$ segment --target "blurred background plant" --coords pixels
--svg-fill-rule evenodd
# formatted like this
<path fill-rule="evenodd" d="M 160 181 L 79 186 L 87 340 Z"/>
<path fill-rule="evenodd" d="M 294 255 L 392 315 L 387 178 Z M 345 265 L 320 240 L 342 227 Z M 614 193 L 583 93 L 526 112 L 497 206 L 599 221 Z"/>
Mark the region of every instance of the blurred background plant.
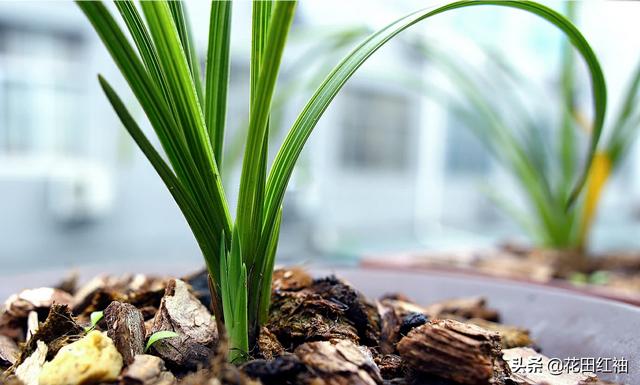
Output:
<path fill-rule="evenodd" d="M 573 49 L 567 40 L 561 45 L 561 58 L 556 74 L 554 94 L 549 95 L 535 86 L 527 75 L 514 65 L 508 56 L 503 56 L 492 47 L 482 47 L 479 51 L 485 54 L 481 66 L 474 66 L 458 58 L 458 54 L 426 42 L 421 43 L 418 48 L 450 83 L 448 87 L 417 81 L 413 85 L 420 84 L 427 95 L 440 102 L 470 130 L 507 172 L 519 187 L 520 195 L 526 202 L 524 210 L 502 192 L 502 186 L 483 184 L 482 188 L 490 198 L 527 232 L 536 246 L 551 248 L 584 251 L 603 188 L 633 147 L 640 124 L 639 88 L 640 84 L 640 61 L 629 77 L 628 84 L 617 109 L 613 108 L 605 133 L 606 137 L 600 145 L 590 171 L 585 194 L 570 209 L 563 206 L 578 175 L 579 166 L 584 156 L 587 138 L 593 125 L 577 99 L 586 84 L 576 81 L 580 74 Z M 581 3 L 572 1 L 565 4 L 566 16 L 575 21 L 576 8 Z"/>

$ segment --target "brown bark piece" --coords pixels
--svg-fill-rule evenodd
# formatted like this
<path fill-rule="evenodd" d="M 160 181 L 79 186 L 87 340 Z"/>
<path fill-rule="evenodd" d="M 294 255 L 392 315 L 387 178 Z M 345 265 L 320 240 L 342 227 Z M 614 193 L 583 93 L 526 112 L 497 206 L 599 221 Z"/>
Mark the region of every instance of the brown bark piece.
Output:
<path fill-rule="evenodd" d="M 308 287 L 312 285 L 313 279 L 307 272 L 300 268 L 295 267 L 291 268 L 281 269 L 274 270 L 272 281 L 272 289 L 276 291 L 282 290 L 287 291 L 297 291 Z"/>
<path fill-rule="evenodd" d="M 375 364 L 367 347 L 358 346 L 349 340 L 339 341 L 322 341 L 305 343 L 296 348 L 295 353 L 298 357 L 310 370 L 310 375 L 303 379 L 302 383 L 317 385 L 373 385 L 382 383 L 382 379 L 378 368 Z"/>
<path fill-rule="evenodd" d="M 44 287 L 39 288 L 24 290 L 17 294 L 12 295 L 5 301 L 4 305 L 0 311 L 0 334 L 7 336 L 16 340 L 22 340 L 25 335 L 25 330 L 26 320 L 30 312 L 35 311 L 39 312 L 42 318 L 46 317 L 47 311 L 54 303 L 59 304 L 70 304 L 74 301 L 71 295 L 61 290 Z"/>
<path fill-rule="evenodd" d="M 76 291 L 78 287 L 79 274 L 78 271 L 72 271 L 65 276 L 55 287 L 55 288 L 63 291 L 73 295 Z"/>
<path fill-rule="evenodd" d="M 285 348 L 292 349 L 302 343 L 309 341 L 340 339 L 346 339 L 369 346 L 378 346 L 380 331 L 380 319 L 376 307 L 372 304 L 359 292 L 344 282 L 334 277 L 328 277 L 314 281 L 310 286 L 303 289 L 295 290 L 274 290 L 270 316 L 267 328 L 274 333 Z"/>
<path fill-rule="evenodd" d="M 372 303 L 360 292 L 346 282 L 334 276 L 324 278 L 316 280 L 311 289 L 320 295 L 325 299 L 346 305 L 345 315 L 348 320 L 353 323 L 357 330 L 362 343 L 368 346 L 378 346 L 380 335 L 380 318 L 376 306 Z"/>
<path fill-rule="evenodd" d="M 599 271 L 597 270 L 613 271 L 625 273 L 635 273 L 640 271 L 640 253 L 636 251 L 634 252 L 616 252 L 603 255 L 593 258 L 588 258 L 589 266 L 588 271 Z"/>
<path fill-rule="evenodd" d="M 424 308 L 407 301 L 395 299 L 383 298 L 377 305 L 378 311 L 380 316 L 381 328 L 379 347 L 382 354 L 389 354 L 396 353 L 396 345 L 401 337 L 400 332 L 400 328 L 403 322 L 404 318 L 413 313 L 424 313 Z"/>
<path fill-rule="evenodd" d="M 5 374 L 1 372 L 0 373 L 0 384 L 7 385 L 26 385 L 21 380 L 14 375 Z"/>
<path fill-rule="evenodd" d="M 169 365 L 193 369 L 200 364 L 206 364 L 212 354 L 214 345 L 217 339 L 217 331 L 212 316 L 204 305 L 190 292 L 187 284 L 180 280 L 176 279 L 170 281 L 167 287 L 159 309 L 153 321 L 151 333 L 162 331 L 173 331 L 177 333 L 178 337 L 162 340 L 153 345 L 152 349 Z"/>
<path fill-rule="evenodd" d="M 484 274 L 500 277 L 525 279 L 540 282 L 549 282 L 555 274 L 555 269 L 549 264 L 542 263 L 524 257 L 503 252 L 497 254 L 488 256 L 479 260 L 475 263 L 475 267 Z"/>
<path fill-rule="evenodd" d="M 259 334 L 257 342 L 258 347 L 259 351 L 264 359 L 271 360 L 278 356 L 282 355 L 284 353 L 284 349 L 278 340 L 277 337 L 266 328 L 262 327 Z"/>
<path fill-rule="evenodd" d="M 143 316 L 141 312 L 132 305 L 115 301 L 104 310 L 104 316 L 107 327 L 107 334 L 113 341 L 118 351 L 122 356 L 124 361 L 127 365 L 132 363 L 136 355 L 143 353 L 146 335 Z"/>
<path fill-rule="evenodd" d="M 64 346 L 80 338 L 84 333 L 84 329 L 77 324 L 72 315 L 67 305 L 62 305 L 54 304 L 51 308 L 45 322 L 41 324 L 33 336 L 23 347 L 17 360 L 13 366 L 18 366 L 25 360 L 36 350 L 38 341 L 46 344 L 47 348 L 47 359 L 53 358 L 58 351 Z"/>
<path fill-rule="evenodd" d="M 317 294 L 305 290 L 297 292 L 283 292 L 274 294 L 269 321 L 266 327 L 275 335 L 285 348 L 292 349 L 304 342 L 317 340 L 346 339 L 359 343 L 358 331 L 355 327 L 344 315 L 346 309 L 345 305 L 324 299 Z"/>
<path fill-rule="evenodd" d="M 434 320 L 412 330 L 408 335 L 401 339 L 398 345 L 398 350 L 405 363 L 412 369 L 418 372 L 430 374 L 464 384 L 474 385 L 505 384 L 504 380 L 508 373 L 508 369 L 501 356 L 500 338 L 498 334 L 473 325 L 467 324 L 453 320 Z"/>
<path fill-rule="evenodd" d="M 395 354 L 387 354 L 376 359 L 376 362 L 380 370 L 382 378 L 389 380 L 396 378 L 404 377 L 404 370 L 403 363 L 401 357 Z"/>
<path fill-rule="evenodd" d="M 14 364 L 17 359 L 19 354 L 19 350 L 17 344 L 13 340 L 6 336 L 0 335 L 0 369 L 6 368 Z"/>
<path fill-rule="evenodd" d="M 116 301 L 126 303 L 130 303 L 139 308 L 150 306 L 157 308 L 162 297 L 166 283 L 164 279 L 146 276 L 141 274 L 135 275 L 126 275 L 118 277 L 114 276 L 98 276 L 94 278 L 77 290 L 74 296 L 74 314 L 84 317 L 88 317 L 91 312 L 104 310 L 111 302 Z"/>
<path fill-rule="evenodd" d="M 450 318 L 458 318 L 458 317 L 466 319 L 477 318 L 492 321 L 499 321 L 499 315 L 497 311 L 487 307 L 486 299 L 482 297 L 471 297 L 469 298 L 460 298 L 447 300 L 431 304 L 425 307 L 423 313 L 433 318 L 447 318 L 451 316 Z"/>
<path fill-rule="evenodd" d="M 399 329 L 402 321 L 402 317 L 392 305 L 396 301 L 390 300 L 384 300 L 378 303 L 378 310 L 381 320 L 381 331 L 379 347 L 382 354 L 390 354 L 396 352 L 396 345 L 399 338 Z"/>
<path fill-rule="evenodd" d="M 485 329 L 496 332 L 500 334 L 503 349 L 508 349 L 518 347 L 534 346 L 534 342 L 530 337 L 529 330 L 510 325 L 501 324 L 481 319 L 475 319 L 475 318 L 468 321 L 471 323 L 477 325 Z"/>
<path fill-rule="evenodd" d="M 131 364 L 123 371 L 121 385 L 172 385 L 176 383 L 176 380 L 172 373 L 166 370 L 165 365 L 161 358 L 155 356 L 143 354 L 139 354 L 134 357 Z"/>

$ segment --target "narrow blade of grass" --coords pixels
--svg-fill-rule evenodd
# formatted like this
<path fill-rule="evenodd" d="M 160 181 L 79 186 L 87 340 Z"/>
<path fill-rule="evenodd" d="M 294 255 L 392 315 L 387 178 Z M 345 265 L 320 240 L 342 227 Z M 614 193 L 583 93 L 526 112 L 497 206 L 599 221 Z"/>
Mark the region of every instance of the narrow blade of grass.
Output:
<path fill-rule="evenodd" d="M 181 43 L 185 54 L 198 99 L 201 106 L 203 103 L 203 96 L 201 79 L 200 74 L 200 62 L 195 45 L 192 37 L 191 26 L 188 15 L 184 8 L 183 1 L 168 1 L 169 7 L 180 38 Z"/>
<path fill-rule="evenodd" d="M 280 208 L 272 233 L 268 241 L 267 253 L 263 259 L 263 265 L 260 269 L 260 276 L 254 278 L 256 282 L 251 282 L 258 285 L 261 289 L 253 292 L 258 293 L 257 300 L 258 298 L 258 320 L 260 324 L 265 324 L 267 321 L 269 313 L 269 307 L 271 300 L 272 274 L 274 269 L 282 217 L 282 208 Z M 253 310 L 254 306 L 250 306 L 249 309 Z"/>
<path fill-rule="evenodd" d="M 561 160 L 561 176 L 559 185 L 560 193 L 564 196 L 570 193 L 575 173 L 576 144 L 575 127 L 573 123 L 573 119 L 575 107 L 575 92 L 574 88 L 575 80 L 575 69 L 573 48 L 568 41 L 564 41 L 562 48 L 561 79 L 560 77 L 562 94 L 561 123 L 559 146 L 559 157 Z M 569 1 L 565 3 L 566 9 L 566 16 L 572 21 L 575 17 L 576 2 Z"/>
<path fill-rule="evenodd" d="M 169 89 L 173 97 L 177 114 L 175 118 L 178 127 L 183 133 L 197 169 L 197 174 L 204 183 L 205 189 L 202 193 L 203 197 L 197 201 L 208 206 L 212 210 L 211 215 L 216 221 L 216 235 L 222 230 L 226 237 L 230 237 L 231 229 L 231 221 L 221 180 L 214 158 L 211 145 L 205 125 L 204 118 L 198 99 L 186 56 L 181 44 L 178 31 L 176 27 L 169 7 L 165 1 L 154 1 L 150 2 L 142 2 L 142 8 L 148 23 L 151 35 L 156 47 L 162 68 L 168 82 Z"/>
<path fill-rule="evenodd" d="M 129 0 L 115 1 L 114 2 L 126 25 L 141 56 L 142 60 L 151 76 L 157 85 L 161 90 L 163 95 L 167 103 L 171 104 L 172 100 L 166 100 L 166 97 L 170 96 L 166 85 L 166 81 L 162 72 L 157 53 L 147 29 L 133 1 Z"/>
<path fill-rule="evenodd" d="M 222 169 L 224 135 L 226 122 L 226 115 L 228 84 L 229 80 L 231 20 L 232 1 L 212 1 L 211 5 L 208 50 L 206 69 L 205 116 L 212 148 L 213 148 L 214 156 L 220 170 Z"/>
<path fill-rule="evenodd" d="M 244 258 L 250 272 L 253 272 L 256 255 L 265 255 L 256 253 L 258 243 L 261 235 L 264 194 L 264 182 L 266 171 L 266 148 L 267 128 L 271 104 L 287 35 L 292 22 L 295 8 L 295 2 L 282 1 L 275 4 L 264 50 L 270 54 L 262 57 L 260 72 L 252 99 L 252 103 L 247 141 L 245 149 L 237 210 L 237 223 L 243 244 Z"/>
<path fill-rule="evenodd" d="M 627 89 L 623 98 L 623 104 L 614 122 L 612 132 L 609 140 L 605 148 L 611 160 L 613 169 L 622 160 L 637 137 L 640 126 L 640 100 L 638 100 L 640 96 L 640 60 L 636 66 L 629 84 L 629 88 Z"/>
<path fill-rule="evenodd" d="M 211 232 L 211 227 L 207 220 L 203 215 L 192 195 L 187 190 L 165 162 L 149 141 L 125 107 L 121 100 L 106 80 L 100 76 L 99 81 L 106 95 L 125 128 L 145 155 L 164 183 L 184 215 L 203 253 L 208 266 L 217 266 L 217 250 L 211 249 L 209 240 L 213 235 Z"/>
<path fill-rule="evenodd" d="M 221 281 L 221 291 L 224 315 L 225 327 L 227 331 L 229 340 L 229 362 L 236 362 L 245 358 L 248 354 L 249 349 L 248 334 L 248 322 L 247 303 L 248 299 L 247 286 L 247 277 L 246 266 L 242 260 L 242 248 L 240 240 L 240 235 L 236 227 L 233 232 L 231 249 L 228 253 L 223 245 L 220 250 L 220 257 L 222 270 Z"/>
<path fill-rule="evenodd" d="M 552 23 L 566 34 L 586 62 L 592 83 L 594 109 L 595 113 L 594 124 L 586 165 L 567 204 L 572 204 L 583 186 L 601 134 L 606 108 L 606 90 L 604 78 L 600 65 L 593 51 L 585 39 L 572 23 L 560 14 L 542 5 L 527 1 L 484 1 L 459 1 L 439 7 L 413 13 L 380 30 L 367 39 L 341 62 L 330 74 L 312 97 L 296 120 L 277 155 L 271 170 L 267 186 L 266 207 L 263 234 L 271 232 L 289 180 L 296 162 L 309 136 L 320 118 L 337 93 L 358 68 L 377 50 L 399 33 L 417 23 L 432 16 L 451 10 L 470 6 L 487 5 L 495 5 L 522 9 L 537 15 Z M 265 253 L 268 246 L 264 238 L 259 249 Z"/>
<path fill-rule="evenodd" d="M 220 194 L 210 194 L 193 155 L 180 126 L 166 100 L 174 99 L 162 93 L 147 71 L 143 63 L 135 52 L 124 34 L 103 3 L 96 1 L 78 1 L 78 5 L 92 24 L 128 83 L 131 89 L 143 108 L 163 147 L 178 178 L 184 182 L 184 188 L 208 211 L 216 214 L 204 216 L 204 220 L 208 222 L 207 226 L 213 229 L 230 229 L 230 220 L 223 195 L 220 187 Z M 217 232 L 208 242 L 213 242 L 216 250 L 219 241 Z M 219 211 L 227 214 L 216 215 Z M 160 68 L 164 77 L 164 70 Z M 217 267 L 213 271 L 220 271 Z"/>

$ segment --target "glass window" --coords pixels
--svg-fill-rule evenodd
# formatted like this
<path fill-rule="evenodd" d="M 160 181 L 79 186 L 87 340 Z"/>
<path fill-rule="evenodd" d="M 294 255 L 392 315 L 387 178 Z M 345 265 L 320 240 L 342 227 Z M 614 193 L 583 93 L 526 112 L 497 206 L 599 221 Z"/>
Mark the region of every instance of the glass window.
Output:
<path fill-rule="evenodd" d="M 446 169 L 448 174 L 459 175 L 485 175 L 491 170 L 491 158 L 485 147 L 469 129 L 453 115 L 449 114 L 446 137 Z"/>
<path fill-rule="evenodd" d="M 407 97 L 370 90 L 351 90 L 345 95 L 344 112 L 342 118 L 342 138 L 340 154 L 341 163 L 345 168 L 353 170 L 362 170 L 403 171 L 409 168 L 411 151 L 410 144 L 410 136 L 412 105 Z"/>
<path fill-rule="evenodd" d="M 74 154 L 79 152 L 83 129 L 79 126 L 83 119 L 76 117 L 83 112 L 78 106 L 82 105 L 81 51 L 83 47 L 82 40 L 77 36 L 64 33 L 26 29 L 0 24 L 0 153 L 9 154 Z"/>

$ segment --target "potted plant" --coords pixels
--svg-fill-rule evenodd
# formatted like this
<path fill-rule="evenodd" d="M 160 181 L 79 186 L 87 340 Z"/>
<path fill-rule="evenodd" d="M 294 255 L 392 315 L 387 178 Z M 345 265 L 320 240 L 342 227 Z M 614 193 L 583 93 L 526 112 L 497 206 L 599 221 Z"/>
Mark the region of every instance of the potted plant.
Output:
<path fill-rule="evenodd" d="M 225 165 L 223 155 L 228 75 L 231 2 L 212 2 L 204 81 L 183 3 L 161 1 L 141 2 L 142 15 L 131 1 L 115 2 L 134 45 L 102 2 L 79 1 L 79 5 L 100 36 L 146 114 L 158 138 L 165 157 L 151 143 L 107 80 L 99 75 L 99 82 L 120 120 L 164 182 L 192 230 L 205 259 L 206 273 L 185 278 L 197 292 L 192 293 L 184 280 L 147 277 L 99 277 L 76 290 L 69 281 L 56 288 L 22 292 L 8 300 L 0 322 L 5 339 L 18 339 L 26 321 L 27 340 L 10 370 L 20 381 L 39 384 L 119 382 L 175 383 L 174 373 L 182 383 L 255 383 L 256 377 L 265 383 L 382 383 L 382 375 L 428 382 L 440 377 L 460 383 L 510 383 L 536 379 L 511 368 L 503 349 L 507 333 L 513 336 L 511 356 L 546 359 L 527 347 L 532 344 L 526 331 L 498 324 L 498 313 L 481 300 L 442 302 L 423 307 L 399 295 L 384 297 L 377 306 L 345 282 L 333 277 L 314 280 L 300 269 L 274 270 L 284 194 L 296 162 L 312 130 L 342 86 L 374 52 L 404 30 L 432 16 L 454 9 L 488 4 L 525 10 L 546 19 L 568 35 L 588 66 L 592 84 L 595 119 L 585 170 L 564 203 L 570 207 L 578 197 L 597 147 L 605 113 L 606 88 L 598 60 L 584 37 L 566 18 L 546 7 L 529 1 L 460 1 L 410 14 L 367 37 L 330 72 L 296 119 L 269 170 L 267 164 L 270 113 L 280 64 L 295 11 L 295 2 L 253 2 L 249 119 L 235 221 L 231 217 L 220 175 Z M 596 380 L 591 373 L 561 376 L 576 383 Z M 73 317 L 66 303 L 87 322 L 85 330 Z M 145 343 L 155 355 L 143 355 Z M 212 316 L 203 304 L 211 304 Z M 436 343 L 439 349 L 425 348 Z"/>
<path fill-rule="evenodd" d="M 494 52 L 486 56 L 485 65 L 476 68 L 461 61 L 453 54 L 428 42 L 422 43 L 418 49 L 455 87 L 448 89 L 417 81 L 412 84 L 434 100 L 444 104 L 480 141 L 516 184 L 525 202 L 525 208 L 520 208 L 517 202 L 507 199 L 495 188 L 483 187 L 488 196 L 527 233 L 533 244 L 533 248 L 508 246 L 498 252 L 479 252 L 482 258 L 470 260 L 468 267 L 485 273 L 546 281 L 553 278 L 565 278 L 576 284 L 610 284 L 625 293 L 637 292 L 638 286 L 634 282 L 639 265 L 637 255 L 620 253 L 589 258 L 587 243 L 602 191 L 613 173 L 617 170 L 634 143 L 640 124 L 637 102 L 640 84 L 640 62 L 630 77 L 618 111 L 605 129 L 606 139 L 598 147 L 587 178 L 586 193 L 570 207 L 563 206 L 578 172 L 581 145 L 588 136 L 592 126 L 579 109 L 576 99 L 576 67 L 573 49 L 566 40 L 562 48 L 562 61 L 558 77 L 556 93 L 560 100 L 559 118 L 553 119 L 543 114 L 535 114 L 513 90 L 535 90 L 526 77 L 505 58 Z M 417 256 L 415 261 L 407 262 L 414 265 L 430 265 L 429 256 Z M 575 18 L 576 3 L 568 1 L 566 13 L 570 19 Z M 540 97 L 535 99 L 548 103 L 551 99 Z M 535 111 L 554 109 L 542 106 Z M 549 127 L 553 127 L 550 135 L 545 135 Z"/>

